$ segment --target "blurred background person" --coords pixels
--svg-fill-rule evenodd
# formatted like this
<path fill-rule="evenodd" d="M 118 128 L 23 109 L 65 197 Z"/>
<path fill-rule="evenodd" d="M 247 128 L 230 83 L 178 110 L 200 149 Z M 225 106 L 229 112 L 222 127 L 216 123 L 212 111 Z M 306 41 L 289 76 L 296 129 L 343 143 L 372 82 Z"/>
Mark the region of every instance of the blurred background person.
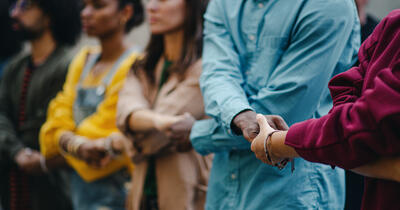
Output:
<path fill-rule="evenodd" d="M 29 42 L 31 50 L 14 57 L 4 70 L 0 88 L 0 160 L 1 164 L 0 173 L 1 198 L 4 209 L 35 209 L 40 210 L 71 209 L 71 204 L 67 195 L 66 188 L 62 180 L 62 171 L 53 169 L 63 165 L 63 158 L 55 157 L 45 161 L 39 151 L 39 131 L 46 118 L 46 111 L 49 102 L 62 87 L 71 57 L 70 49 L 66 46 L 76 43 L 81 31 L 79 12 L 80 8 L 77 0 L 18 0 L 10 9 L 10 13 L 13 20 L 12 27 L 18 33 L 11 40 L 20 38 Z"/>
<path fill-rule="evenodd" d="M 370 35 L 378 24 L 379 22 L 379 20 L 367 12 L 367 6 L 369 2 L 369 0 L 355 0 L 357 8 L 361 26 L 361 38 L 362 42 L 364 42 L 366 38 Z"/>
<path fill-rule="evenodd" d="M 203 12 L 207 4 L 208 0 L 149 0 L 146 6 L 151 31 L 152 35 L 143 59 L 137 62 L 128 77 L 119 98 L 117 123 L 120 129 L 133 140 L 135 168 L 132 178 L 131 192 L 128 199 L 128 209 L 135 210 L 182 210 L 189 209 L 198 210 L 204 208 L 208 176 L 211 161 L 209 157 L 202 157 L 192 149 L 189 139 L 189 135 L 195 119 L 205 118 L 203 102 L 198 80 L 201 72 L 202 32 Z"/>
<path fill-rule="evenodd" d="M 40 140 L 42 153 L 47 159 L 62 154 L 73 169 L 69 175 L 70 187 L 74 209 L 95 210 L 104 208 L 117 210 L 124 209 L 126 193 L 125 183 L 130 179 L 126 169 L 132 170 L 132 164 L 126 153 L 118 155 L 125 147 L 122 135 L 118 133 L 116 125 L 116 106 L 118 98 L 118 93 L 123 84 L 127 73 L 139 54 L 132 48 L 123 42 L 127 32 L 142 22 L 144 18 L 143 6 L 140 0 L 85 0 L 81 16 L 84 31 L 90 36 L 98 39 L 101 47 L 93 48 L 83 48 L 71 63 L 63 89 L 51 103 L 48 110 L 48 119 L 41 129 Z"/>
<path fill-rule="evenodd" d="M 14 0 L 4 0 L 0 1 L 0 27 L 1 31 L 0 36 L 0 47 L 1 45 L 0 54 L 0 78 L 1 80 L 2 71 L 4 67 L 11 57 L 18 53 L 21 49 L 22 45 L 22 41 L 21 40 L 17 35 L 16 31 L 12 29 L 12 20 L 10 16 L 9 17 L 9 12 L 10 6 L 16 1 Z"/>

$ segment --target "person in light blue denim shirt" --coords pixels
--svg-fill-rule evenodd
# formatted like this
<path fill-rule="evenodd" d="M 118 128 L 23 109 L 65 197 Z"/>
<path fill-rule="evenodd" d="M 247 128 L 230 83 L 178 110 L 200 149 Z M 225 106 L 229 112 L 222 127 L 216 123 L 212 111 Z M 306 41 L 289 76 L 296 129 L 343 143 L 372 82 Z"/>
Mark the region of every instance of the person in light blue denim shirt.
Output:
<path fill-rule="evenodd" d="M 329 79 L 336 74 L 348 69 L 355 61 L 360 42 L 359 22 L 354 0 L 212 0 L 205 15 L 204 32 L 203 71 L 200 82 L 205 104 L 206 113 L 213 118 L 196 122 L 191 133 L 191 140 L 194 148 L 203 155 L 215 153 L 209 181 L 206 209 L 247 209 L 251 210 L 266 209 L 343 209 L 345 194 L 343 170 L 295 159 L 295 170 L 292 174 L 289 166 L 281 170 L 259 162 L 250 149 L 250 144 L 240 133 L 250 140 L 246 129 L 234 121 L 247 113 L 253 113 L 254 118 L 247 124 L 256 123 L 255 113 L 280 115 L 290 124 L 326 114 L 331 107 L 331 103 L 327 86 Z"/>

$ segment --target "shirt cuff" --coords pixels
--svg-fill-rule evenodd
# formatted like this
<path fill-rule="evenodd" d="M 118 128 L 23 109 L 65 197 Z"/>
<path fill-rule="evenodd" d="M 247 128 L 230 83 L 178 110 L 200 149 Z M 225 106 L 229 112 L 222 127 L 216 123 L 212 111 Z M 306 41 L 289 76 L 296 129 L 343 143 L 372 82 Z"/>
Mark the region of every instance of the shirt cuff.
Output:
<path fill-rule="evenodd" d="M 13 145 L 12 146 L 9 150 L 9 156 L 10 160 L 14 161 L 15 159 L 16 154 L 25 147 L 22 143 L 18 142 L 19 143 L 16 143 Z"/>
<path fill-rule="evenodd" d="M 314 156 L 313 155 L 311 150 L 305 148 L 305 147 L 304 143 L 307 142 L 305 138 L 305 131 L 307 131 L 307 121 L 304 122 L 298 123 L 297 123 L 291 126 L 286 136 L 285 143 L 285 144 L 294 148 L 299 155 L 300 156 L 304 159 L 314 162 L 316 161 Z"/>

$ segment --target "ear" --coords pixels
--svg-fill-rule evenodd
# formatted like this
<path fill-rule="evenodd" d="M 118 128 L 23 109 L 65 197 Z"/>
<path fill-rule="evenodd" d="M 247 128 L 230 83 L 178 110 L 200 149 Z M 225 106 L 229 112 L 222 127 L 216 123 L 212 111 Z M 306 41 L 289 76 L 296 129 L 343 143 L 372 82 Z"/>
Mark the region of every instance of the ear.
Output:
<path fill-rule="evenodd" d="M 126 23 L 131 19 L 134 14 L 133 13 L 134 9 L 132 4 L 127 4 L 121 11 L 121 18 L 122 18 L 121 20 L 125 23 Z"/>

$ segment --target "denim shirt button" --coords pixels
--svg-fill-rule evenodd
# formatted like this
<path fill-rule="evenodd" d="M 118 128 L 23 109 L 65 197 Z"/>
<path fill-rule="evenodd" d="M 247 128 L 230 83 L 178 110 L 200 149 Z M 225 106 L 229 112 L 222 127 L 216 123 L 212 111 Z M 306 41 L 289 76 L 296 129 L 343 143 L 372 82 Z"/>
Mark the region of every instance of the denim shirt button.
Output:
<path fill-rule="evenodd" d="M 264 7 L 264 4 L 263 3 L 259 3 L 258 6 L 260 9 Z"/>
<path fill-rule="evenodd" d="M 252 42 L 253 41 L 255 40 L 255 36 L 253 35 L 249 35 L 248 39 L 249 38 Z"/>
<path fill-rule="evenodd" d="M 232 180 L 235 180 L 237 178 L 236 175 L 237 174 L 232 173 L 231 176 Z"/>

